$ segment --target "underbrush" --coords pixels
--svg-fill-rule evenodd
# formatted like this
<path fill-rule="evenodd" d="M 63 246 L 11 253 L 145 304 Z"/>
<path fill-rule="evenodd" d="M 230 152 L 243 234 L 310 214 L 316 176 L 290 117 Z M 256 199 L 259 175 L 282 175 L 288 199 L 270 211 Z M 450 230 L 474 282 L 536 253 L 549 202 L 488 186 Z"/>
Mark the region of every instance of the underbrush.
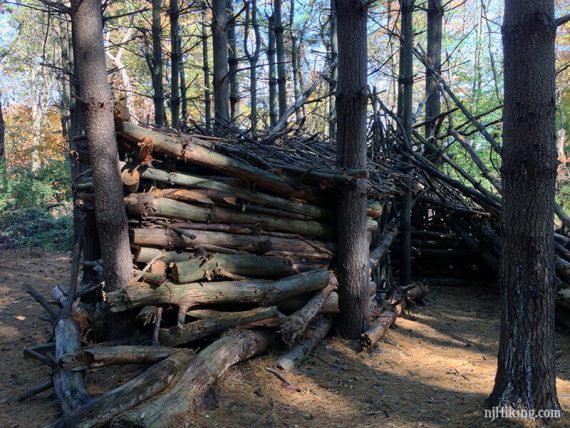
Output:
<path fill-rule="evenodd" d="M 71 246 L 73 234 L 73 223 L 72 208 L 70 203 L 65 203 L 48 209 L 38 207 L 9 210 L 0 213 L 0 235 L 9 246 L 18 246 L 39 247 L 48 250 L 68 250 Z"/>
<path fill-rule="evenodd" d="M 0 175 L 2 179 L 0 185 L 0 248 L 14 247 L 18 246 L 37 247 L 48 250 L 68 250 L 71 246 L 73 234 L 73 218 L 69 179 L 69 164 L 65 161 L 53 161 L 33 174 L 26 168 L 11 167 L 7 169 L 5 161 L 0 163 Z"/>

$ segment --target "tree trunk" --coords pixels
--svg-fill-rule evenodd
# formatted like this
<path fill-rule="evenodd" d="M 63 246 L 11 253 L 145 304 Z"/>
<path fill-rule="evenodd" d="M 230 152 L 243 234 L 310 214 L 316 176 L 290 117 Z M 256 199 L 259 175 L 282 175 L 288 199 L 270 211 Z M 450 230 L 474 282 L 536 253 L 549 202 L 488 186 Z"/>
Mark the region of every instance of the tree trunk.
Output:
<path fill-rule="evenodd" d="M 210 130 L 212 125 L 211 120 L 212 120 L 211 113 L 211 99 L 210 78 L 209 57 L 207 23 L 207 16 L 208 4 L 206 1 L 202 1 L 202 21 L 201 26 L 202 48 L 202 63 L 204 86 L 204 101 L 205 117 L 206 129 Z"/>
<path fill-rule="evenodd" d="M 413 121 L 412 114 L 413 80 L 413 22 L 412 17 L 415 0 L 400 0 L 401 18 L 399 86 L 398 103 L 398 115 L 402 124 L 400 131 L 403 136 L 405 146 L 407 150 L 411 150 L 412 132 Z M 401 214 L 401 251 L 400 284 L 405 285 L 409 284 L 411 280 L 411 222 L 412 194 L 411 190 L 406 189 L 402 199 Z"/>
<path fill-rule="evenodd" d="M 73 65 L 73 77 L 70 81 L 69 118 L 70 127 L 69 132 L 69 144 L 70 150 L 89 152 L 89 143 L 76 138 L 85 134 L 85 120 L 84 115 L 79 103 L 78 98 L 80 94 L 79 77 L 79 65 L 77 64 L 76 45 L 77 36 L 75 34 L 77 30 L 72 27 L 71 31 L 72 35 L 70 42 L 70 47 L 71 61 Z M 83 260 L 94 261 L 101 259 L 101 253 L 94 210 L 83 210 L 76 204 L 77 198 L 77 190 L 72 185 L 74 232 L 74 242 L 80 236 L 82 236 Z M 91 164 L 72 160 L 71 169 L 72 184 L 76 182 L 77 178 L 84 176 L 87 170 L 91 170 Z M 82 283 L 89 283 L 96 277 L 96 273 L 91 269 L 83 269 Z"/>
<path fill-rule="evenodd" d="M 279 118 L 277 108 L 277 83 L 276 58 L 275 56 L 276 52 L 276 40 L 274 26 L 275 28 L 274 19 L 274 15 L 268 16 L 268 44 L 267 49 L 269 80 L 268 82 L 269 86 L 269 104 L 270 126 L 273 129 Z"/>
<path fill-rule="evenodd" d="M 228 60 L 228 34 L 227 29 L 228 19 L 226 5 L 226 0 L 212 0 L 212 11 L 213 15 L 212 24 L 213 43 L 214 77 L 213 85 L 214 89 L 214 107 L 215 125 L 217 129 L 221 130 L 229 121 L 229 94 L 228 75 L 229 71 Z"/>
<path fill-rule="evenodd" d="M 188 120 L 188 102 L 186 80 L 185 68 L 184 59 L 182 52 L 182 42 L 181 37 L 182 36 L 178 35 L 177 40 L 177 50 L 180 54 L 179 59 L 179 73 L 180 91 L 181 113 L 181 127 L 184 128 Z"/>
<path fill-rule="evenodd" d="M 162 48 L 161 44 L 162 40 L 161 10 L 162 4 L 162 0 L 152 0 L 152 55 L 151 68 L 153 92 L 153 99 L 155 111 L 154 119 L 156 127 L 164 127 L 166 123 L 165 105 L 163 79 L 163 67 Z"/>
<path fill-rule="evenodd" d="M 367 72 L 367 21 L 368 5 L 358 0 L 336 0 L 336 7 L 338 23 L 339 58 L 336 109 L 338 114 L 337 147 L 337 168 L 366 168 L 367 163 L 366 144 Z M 349 183 L 339 185 L 337 204 L 338 244 L 338 270 L 340 314 L 338 328 L 341 335 L 348 338 L 357 338 L 368 326 L 369 297 L 368 282 L 368 242 L 366 209 L 367 211 L 367 186 L 366 179 L 355 179 Z"/>
<path fill-rule="evenodd" d="M 336 112 L 335 99 L 332 95 L 335 93 L 338 76 L 337 68 L 336 67 L 331 70 L 331 77 L 329 81 L 329 90 L 331 95 L 329 102 L 329 136 L 332 141 L 336 136 Z M 338 42 L 337 19 L 335 0 L 330 0 L 330 64 L 334 64 L 337 60 L 338 52 Z"/>
<path fill-rule="evenodd" d="M 227 5 L 228 23 L 227 27 L 228 41 L 229 90 L 230 116 L 231 121 L 235 122 L 239 115 L 239 85 L 237 77 L 238 64 L 238 58 L 236 34 L 236 27 L 233 6 L 233 0 L 226 0 Z"/>
<path fill-rule="evenodd" d="M 275 35 L 277 66 L 278 101 L 279 111 L 279 118 L 281 119 L 287 109 L 287 89 L 285 60 L 284 29 L 282 19 L 282 11 L 281 13 L 282 0 L 274 0 L 273 24 L 273 28 Z"/>
<path fill-rule="evenodd" d="M 172 128 L 179 130 L 180 128 L 180 82 L 179 84 L 181 55 L 179 39 L 179 7 L 178 0 L 170 0 L 170 8 L 169 12 L 171 35 L 171 97 L 170 101 L 171 109 L 171 116 Z"/>
<path fill-rule="evenodd" d="M 295 15 L 295 4 L 296 0 L 291 0 L 290 13 L 290 24 L 291 54 L 292 73 L 294 97 L 295 101 L 299 98 L 301 94 L 301 90 L 298 73 L 300 72 L 300 66 L 298 42 L 294 21 Z M 295 108 L 296 121 L 299 122 L 301 119 L 301 108 Z"/>
<path fill-rule="evenodd" d="M 96 0 L 74 1 L 73 6 L 75 10 L 72 19 L 75 55 L 78 67 L 77 73 L 91 161 L 94 181 L 97 229 L 101 248 L 105 278 L 105 289 L 111 291 L 126 286 L 131 277 L 131 257 L 126 216 L 124 208 L 113 112 L 114 103 L 107 76 L 102 34 L 102 24 L 100 2 Z"/>
<path fill-rule="evenodd" d="M 556 390 L 554 331 L 556 290 L 554 268 L 553 208 L 557 165 L 555 141 L 555 31 L 554 0 L 506 0 L 503 28 L 504 70 L 505 91 L 502 160 L 502 183 L 503 195 L 500 278 L 501 292 L 501 330 L 497 371 L 494 389 L 487 402 L 489 406 L 508 407 L 536 411 L 540 409 L 560 409 Z"/>
<path fill-rule="evenodd" d="M 427 17 L 428 21 L 427 36 L 427 60 L 438 75 L 441 71 L 441 52 L 443 11 L 442 0 L 429 0 L 428 5 Z M 433 75 L 432 68 L 426 67 L 426 96 L 427 94 L 425 118 L 426 116 L 425 137 L 427 139 L 431 136 L 435 129 L 436 122 L 435 118 L 441 113 L 441 106 L 439 88 L 437 80 Z M 431 157 L 428 150 L 426 156 L 433 161 L 433 152 Z"/>
<path fill-rule="evenodd" d="M 256 0 L 253 0 L 246 4 L 246 12 L 244 36 L 244 50 L 249 61 L 250 69 L 250 123 L 251 131 L 254 137 L 257 133 L 257 65 L 259 58 L 261 47 L 261 37 L 259 29 L 259 24 L 257 18 L 257 4 Z M 248 44 L 249 38 L 249 30 L 250 24 L 253 29 L 255 40 L 254 49 L 252 53 Z"/>

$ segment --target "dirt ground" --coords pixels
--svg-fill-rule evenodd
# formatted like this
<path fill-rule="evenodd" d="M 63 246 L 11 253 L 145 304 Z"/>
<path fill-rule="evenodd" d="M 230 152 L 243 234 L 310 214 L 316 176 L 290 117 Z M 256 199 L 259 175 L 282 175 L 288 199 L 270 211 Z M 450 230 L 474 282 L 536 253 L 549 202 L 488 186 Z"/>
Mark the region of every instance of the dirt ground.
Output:
<path fill-rule="evenodd" d="M 336 339 L 326 339 L 298 371 L 287 376 L 290 385 L 285 385 L 265 368 L 272 365 L 273 355 L 258 358 L 231 370 L 221 379 L 216 390 L 218 408 L 187 419 L 185 426 L 210 427 L 457 427 L 497 426 L 495 422 L 483 418 L 483 401 L 491 390 L 494 377 L 499 330 L 497 294 L 478 288 L 432 287 L 426 306 L 415 306 L 400 318 L 376 351 L 355 353 L 354 344 Z M 58 416 L 58 408 L 51 392 L 47 391 L 22 403 L 3 401 L 49 379 L 49 369 L 22 355 L 23 346 L 45 342 L 50 336 L 50 326 L 37 318 L 43 314 L 37 304 L 21 290 L 27 282 L 48 296 L 50 286 L 67 282 L 70 261 L 67 255 L 29 250 L 0 249 L 0 386 L 0 427 L 37 427 L 46 425 Z M 570 414 L 570 334 L 559 331 L 557 335 L 558 394 L 562 407 Z M 132 367 L 125 369 L 103 369 L 88 375 L 89 389 L 96 394 L 132 378 L 142 368 Z M 525 421 L 502 421 L 498 426 L 536 426 Z M 570 427 L 570 416 L 566 417 L 552 426 Z"/>

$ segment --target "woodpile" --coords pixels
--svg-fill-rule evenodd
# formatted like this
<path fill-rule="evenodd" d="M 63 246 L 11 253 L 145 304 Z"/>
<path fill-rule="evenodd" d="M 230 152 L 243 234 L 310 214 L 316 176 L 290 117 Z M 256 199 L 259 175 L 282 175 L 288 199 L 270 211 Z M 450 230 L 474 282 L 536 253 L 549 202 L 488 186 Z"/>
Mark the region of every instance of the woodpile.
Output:
<path fill-rule="evenodd" d="M 37 386 L 27 397 L 54 386 L 64 414 L 53 427 L 131 426 L 146 427 L 174 426 L 188 413 L 210 406 L 212 386 L 231 366 L 270 349 L 281 353 L 274 364 L 277 370 L 290 371 L 303 361 L 332 328 L 334 316 L 339 313 L 336 267 L 335 185 L 368 176 L 368 224 L 370 248 L 370 302 L 373 318 L 384 315 L 376 305 L 380 298 L 388 299 L 381 308 L 401 307 L 402 290 L 394 286 L 389 249 L 397 234 L 396 183 L 399 173 L 375 165 L 371 171 L 334 169 L 334 153 L 321 142 L 294 144 L 285 149 L 244 138 L 224 139 L 200 135 L 183 135 L 146 128 L 118 120 L 117 129 L 125 208 L 128 217 L 134 277 L 121 289 L 106 292 L 103 283 L 77 285 L 79 269 L 102 269 L 98 260 L 82 260 L 80 244 L 76 245 L 70 289 L 54 288 L 51 304 L 32 288 L 28 291 L 47 310 L 54 324 L 56 342 L 44 348 L 27 349 L 28 354 L 54 368 L 53 382 Z M 129 364 L 145 364 L 149 368 L 127 383 L 98 397 L 89 396 L 84 381 L 86 372 L 95 368 Z M 93 182 L 84 176 L 76 184 L 79 205 L 93 208 Z M 203 348 L 197 355 L 190 349 Z M 113 345 L 106 342 L 112 335 Z"/>

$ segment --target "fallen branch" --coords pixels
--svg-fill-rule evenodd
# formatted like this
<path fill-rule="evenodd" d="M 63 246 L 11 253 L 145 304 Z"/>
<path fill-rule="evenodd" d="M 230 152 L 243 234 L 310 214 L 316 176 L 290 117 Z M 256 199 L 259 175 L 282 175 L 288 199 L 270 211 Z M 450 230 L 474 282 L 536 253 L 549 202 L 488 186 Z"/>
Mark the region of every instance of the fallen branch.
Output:
<path fill-rule="evenodd" d="M 321 316 L 313 321 L 310 328 L 306 332 L 297 345 L 279 358 L 276 365 L 279 368 L 286 371 L 291 371 L 301 362 L 305 359 L 316 346 L 328 333 L 332 325 L 332 318 L 328 316 Z"/>

